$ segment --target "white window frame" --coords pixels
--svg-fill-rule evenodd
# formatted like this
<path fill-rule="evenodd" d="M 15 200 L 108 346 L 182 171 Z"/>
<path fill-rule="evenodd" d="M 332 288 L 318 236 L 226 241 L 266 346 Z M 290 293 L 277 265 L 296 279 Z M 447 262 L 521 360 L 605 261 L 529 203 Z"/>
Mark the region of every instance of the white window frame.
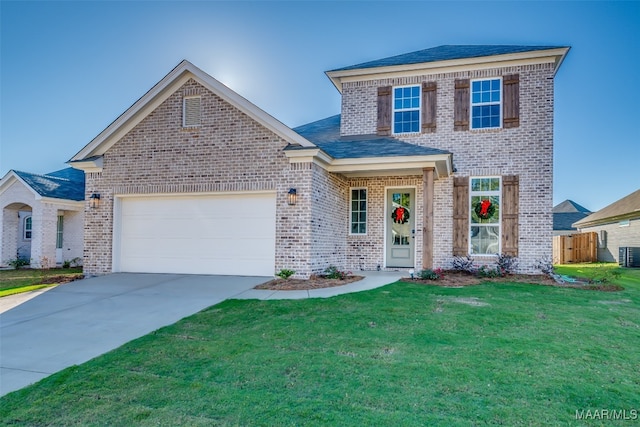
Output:
<path fill-rule="evenodd" d="M 392 87 L 392 93 L 391 100 L 392 104 L 391 123 L 392 134 L 397 135 L 402 135 L 419 133 L 422 125 L 422 89 L 421 85 L 405 85 L 401 86 L 396 86 Z M 400 112 L 415 111 L 417 108 L 403 108 L 395 109 L 395 99 L 396 101 L 395 93 L 396 89 L 410 88 L 414 88 L 418 88 L 418 98 L 419 98 L 417 110 L 418 112 L 418 129 L 414 131 L 406 132 L 395 132 L 395 113 Z"/>
<path fill-rule="evenodd" d="M 470 82 L 469 91 L 469 121 L 470 129 L 474 130 L 497 129 L 501 129 L 503 123 L 504 105 L 503 82 L 502 77 L 489 77 L 485 78 L 472 79 Z M 473 127 L 473 106 L 482 106 L 493 105 L 498 104 L 500 109 L 499 120 L 498 126 L 494 127 Z M 494 102 L 485 102 L 473 103 L 473 83 L 476 82 L 488 81 L 499 80 L 499 84 L 500 100 L 498 103 Z"/>
<path fill-rule="evenodd" d="M 368 201 L 368 191 L 367 187 L 351 187 L 349 190 L 349 235 L 360 236 L 367 235 L 368 229 L 368 221 L 369 217 L 368 212 L 369 208 Z M 354 224 L 353 219 L 353 190 L 365 190 L 365 208 L 364 212 L 366 216 L 366 220 L 364 221 L 365 231 L 364 233 L 358 232 L 355 233 L 351 230 Z M 359 220 L 356 222 L 358 225 L 363 223 Z M 358 213 L 362 212 L 359 208 Z M 358 201 L 362 201 L 359 198 Z"/>
<path fill-rule="evenodd" d="M 187 96 L 183 97 L 183 113 L 182 122 L 183 128 L 189 128 L 200 127 L 202 122 L 202 98 L 199 94 L 194 96 Z M 194 99 L 199 99 L 198 124 L 191 124 L 187 123 L 187 105 L 188 101 Z"/>
<path fill-rule="evenodd" d="M 501 176 L 471 176 L 469 179 L 469 220 L 468 235 L 469 245 L 468 250 L 470 255 L 481 256 L 495 256 L 502 253 L 502 219 L 503 201 L 502 192 L 503 184 Z M 489 223 L 481 224 L 472 222 L 472 212 L 474 208 L 472 202 L 474 196 L 497 196 L 499 200 L 499 215 L 497 223 Z M 472 251 L 471 230 L 474 226 L 487 227 L 498 227 L 498 251 L 495 253 L 475 253 Z M 498 179 L 499 185 L 497 190 L 491 191 L 487 190 L 473 191 L 473 179 Z"/>
<path fill-rule="evenodd" d="M 32 216 L 26 216 L 23 221 L 23 239 L 26 240 L 32 240 L 33 224 Z M 29 228 L 27 228 L 27 224 L 29 220 Z M 27 232 L 31 235 L 27 237 Z"/>
<path fill-rule="evenodd" d="M 64 238 L 64 216 L 62 215 L 58 215 L 57 217 L 56 230 L 56 249 L 61 249 L 63 248 Z"/>

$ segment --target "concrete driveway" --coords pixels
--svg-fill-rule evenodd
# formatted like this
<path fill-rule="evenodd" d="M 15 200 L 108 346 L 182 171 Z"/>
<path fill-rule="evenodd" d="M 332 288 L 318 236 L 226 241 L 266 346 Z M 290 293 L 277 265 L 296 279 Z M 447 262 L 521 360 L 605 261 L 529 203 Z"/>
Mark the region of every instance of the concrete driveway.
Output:
<path fill-rule="evenodd" d="M 238 296 L 257 285 L 270 279 L 266 277 L 218 276 L 163 274 L 138 274 L 118 273 L 78 281 L 56 287 L 5 312 L 0 315 L 0 396 L 26 386 L 65 368 L 82 363 L 135 339 L 226 299 Z"/>

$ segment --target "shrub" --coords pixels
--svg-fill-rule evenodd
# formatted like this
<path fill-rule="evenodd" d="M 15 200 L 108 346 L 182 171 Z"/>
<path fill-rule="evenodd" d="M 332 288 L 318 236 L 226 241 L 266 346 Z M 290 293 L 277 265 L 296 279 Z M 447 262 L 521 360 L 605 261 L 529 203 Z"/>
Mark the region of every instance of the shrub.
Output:
<path fill-rule="evenodd" d="M 331 265 L 324 270 L 324 277 L 331 279 L 337 279 L 344 280 L 352 273 L 349 271 L 343 271 L 339 270 L 336 266 Z"/>
<path fill-rule="evenodd" d="M 418 278 L 425 280 L 436 280 L 440 279 L 440 275 L 435 271 L 430 269 L 424 269 L 419 272 L 418 273 Z"/>
<path fill-rule="evenodd" d="M 608 283 L 619 278 L 621 274 L 620 270 L 616 268 L 610 268 L 603 266 L 592 268 L 589 274 L 589 282 L 593 284 L 599 284 Z"/>
<path fill-rule="evenodd" d="M 501 267 L 496 266 L 495 268 L 489 268 L 488 266 L 484 265 L 477 270 L 476 275 L 480 278 L 490 278 L 503 277 L 504 275 L 500 268 Z"/>
<path fill-rule="evenodd" d="M 292 276 L 295 272 L 294 270 L 286 269 L 281 269 L 276 275 L 284 279 L 287 279 Z"/>
<path fill-rule="evenodd" d="M 512 274 L 517 266 L 518 262 L 516 257 L 504 254 L 499 254 L 496 261 L 498 269 L 501 271 L 503 276 L 508 274 Z"/>
<path fill-rule="evenodd" d="M 468 255 L 465 257 L 461 257 L 457 256 L 453 258 L 452 266 L 452 270 L 465 272 L 473 274 L 475 271 L 473 264 L 473 259 Z"/>
<path fill-rule="evenodd" d="M 18 257 L 17 258 L 9 260 L 6 261 L 7 264 L 17 270 L 18 269 L 24 266 L 30 265 L 30 260 L 26 258 L 22 258 Z"/>
<path fill-rule="evenodd" d="M 553 272 L 553 264 L 551 260 L 547 257 L 545 257 L 537 261 L 536 268 L 540 269 L 543 274 L 547 275 L 551 275 Z"/>

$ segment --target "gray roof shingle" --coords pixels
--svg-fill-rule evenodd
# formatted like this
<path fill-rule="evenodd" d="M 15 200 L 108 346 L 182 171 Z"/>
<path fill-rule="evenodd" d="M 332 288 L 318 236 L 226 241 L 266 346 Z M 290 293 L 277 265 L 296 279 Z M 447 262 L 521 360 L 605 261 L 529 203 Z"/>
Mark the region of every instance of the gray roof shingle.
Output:
<path fill-rule="evenodd" d="M 78 201 L 84 200 L 85 183 L 84 172 L 73 168 L 66 168 L 61 170 L 42 175 L 19 171 L 14 171 L 23 181 L 37 192 L 41 196 L 46 197 Z"/>
<path fill-rule="evenodd" d="M 415 145 L 390 137 L 381 137 L 374 135 L 340 136 L 340 114 L 294 128 L 293 130 L 317 146 L 326 153 L 336 159 L 405 156 L 418 156 L 444 154 L 451 154 L 447 151 Z M 286 149 L 298 149 L 299 147 L 290 146 Z"/>
<path fill-rule="evenodd" d="M 559 48 L 564 48 L 567 46 L 534 46 L 512 45 L 443 45 L 440 46 L 394 56 L 336 69 L 328 71 L 340 71 L 392 66 L 424 63 L 440 61 L 481 57 L 552 49 Z"/>

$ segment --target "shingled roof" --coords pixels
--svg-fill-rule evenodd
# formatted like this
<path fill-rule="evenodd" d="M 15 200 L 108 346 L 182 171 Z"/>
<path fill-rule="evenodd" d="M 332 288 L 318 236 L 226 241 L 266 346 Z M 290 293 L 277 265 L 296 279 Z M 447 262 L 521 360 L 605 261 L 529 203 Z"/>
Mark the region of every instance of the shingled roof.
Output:
<path fill-rule="evenodd" d="M 420 156 L 442 154 L 451 154 L 447 151 L 415 145 L 390 137 L 381 137 L 374 135 L 340 136 L 340 115 L 336 115 L 292 129 L 317 146 L 326 153 L 335 159 L 405 156 Z M 296 146 L 290 146 L 286 149 L 296 149 Z"/>
<path fill-rule="evenodd" d="M 449 60 L 473 58 L 509 54 L 547 50 L 567 47 L 563 46 L 534 46 L 512 45 L 444 45 L 440 46 L 394 56 L 362 63 L 332 70 L 329 72 L 382 67 L 415 64 Z"/>
<path fill-rule="evenodd" d="M 42 175 L 19 171 L 12 171 L 22 180 L 41 196 L 45 197 L 78 201 L 84 200 L 85 180 L 83 171 L 72 168 L 67 168 Z"/>
<path fill-rule="evenodd" d="M 581 229 L 590 226 L 620 221 L 620 220 L 640 218 L 640 189 L 632 193 L 575 223 L 574 226 Z"/>

